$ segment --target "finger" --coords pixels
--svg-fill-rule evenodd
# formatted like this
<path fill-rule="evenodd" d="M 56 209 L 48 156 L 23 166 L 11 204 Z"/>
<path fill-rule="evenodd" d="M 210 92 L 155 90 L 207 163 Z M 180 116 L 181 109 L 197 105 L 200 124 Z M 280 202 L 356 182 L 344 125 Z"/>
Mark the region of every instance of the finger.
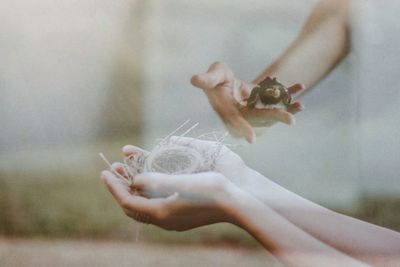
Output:
<path fill-rule="evenodd" d="M 156 197 L 158 198 L 163 197 L 167 197 L 172 194 L 175 190 L 174 185 L 184 182 L 183 176 L 175 175 L 173 176 L 160 173 L 143 173 L 136 176 L 134 182 L 133 187 L 138 190 L 147 197 L 151 197 L 152 198 Z"/>
<path fill-rule="evenodd" d="M 187 174 L 183 175 L 169 175 L 161 173 L 149 172 L 147 173 L 142 173 L 136 176 L 134 186 L 141 189 L 141 190 L 146 196 L 149 195 L 153 197 L 162 198 L 168 199 L 168 197 L 181 190 L 189 192 L 189 188 L 193 186 L 193 181 L 189 178 L 196 176 L 198 176 L 200 180 L 205 173 L 200 173 L 192 174 L 188 176 Z"/>
<path fill-rule="evenodd" d="M 248 121 L 244 119 L 241 115 L 236 115 L 238 116 L 227 117 L 225 121 L 225 125 L 226 124 L 229 131 L 234 137 L 244 137 L 247 141 L 249 143 L 254 143 L 256 139 L 256 136 L 254 130 Z"/>
<path fill-rule="evenodd" d="M 287 108 L 287 111 L 292 114 L 295 114 L 299 112 L 304 110 L 305 108 L 300 102 L 296 102 L 292 104 Z"/>
<path fill-rule="evenodd" d="M 232 72 L 229 67 L 225 64 L 220 62 L 214 62 L 209 68 L 207 72 L 208 73 L 194 75 L 191 80 L 191 83 L 195 86 L 202 89 L 207 90 L 212 89 L 223 83 L 224 83 L 230 80 L 233 76 Z"/>
<path fill-rule="evenodd" d="M 126 172 L 125 168 L 123 164 L 118 162 L 114 162 L 111 166 L 111 168 L 121 175 L 125 177 L 129 176 L 128 175 Z"/>
<path fill-rule="evenodd" d="M 122 149 L 123 152 L 126 157 L 128 157 L 134 154 L 139 153 L 145 155 L 147 155 L 149 152 L 145 150 L 135 146 L 131 145 L 125 145 Z"/>
<path fill-rule="evenodd" d="M 247 119 L 252 122 L 261 122 L 274 120 L 282 122 L 289 125 L 294 125 L 295 123 L 295 117 L 290 113 L 286 111 L 275 108 L 259 109 L 252 109 L 254 108 L 249 109 L 246 107 L 242 109 L 242 112 L 246 119 Z"/>
<path fill-rule="evenodd" d="M 293 95 L 300 92 L 301 91 L 305 89 L 305 86 L 303 84 L 297 83 L 299 84 L 292 85 L 292 86 L 288 88 L 289 93 L 292 95 Z"/>
<path fill-rule="evenodd" d="M 241 96 L 241 99 L 246 100 L 250 97 L 251 92 L 253 88 L 257 86 L 258 85 L 250 84 L 250 85 L 243 82 L 241 82 L 241 84 L 239 88 Z"/>
<path fill-rule="evenodd" d="M 229 106 L 224 107 L 220 108 L 216 107 L 215 109 L 223 121 L 226 125 L 230 133 L 235 137 L 244 137 L 249 143 L 253 143 L 256 139 L 254 131 L 249 122 L 244 119 L 242 115 L 237 108 L 233 104 L 228 104 Z"/>
<path fill-rule="evenodd" d="M 129 192 L 129 188 L 125 185 L 109 171 L 102 171 L 101 177 L 110 192 L 122 208 L 151 214 L 155 209 L 159 208 L 160 200 L 154 199 L 154 200 L 135 195 L 133 195 Z"/>

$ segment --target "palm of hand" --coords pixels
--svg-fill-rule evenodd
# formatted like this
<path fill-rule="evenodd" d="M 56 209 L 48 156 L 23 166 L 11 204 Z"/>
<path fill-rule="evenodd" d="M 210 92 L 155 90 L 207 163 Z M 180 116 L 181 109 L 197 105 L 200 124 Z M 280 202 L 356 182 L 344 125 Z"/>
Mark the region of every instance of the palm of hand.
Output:
<path fill-rule="evenodd" d="M 295 120 L 293 115 L 304 108 L 299 102 L 292 103 L 285 111 L 277 108 L 269 108 L 261 109 L 247 108 L 246 103 L 251 91 L 256 85 L 252 84 L 248 84 L 236 78 L 232 70 L 224 63 L 217 62 L 211 65 L 207 73 L 192 76 L 192 84 L 197 87 L 203 89 L 207 96 L 211 105 L 223 121 L 232 135 L 239 137 L 245 137 L 251 144 L 255 139 L 255 133 L 253 127 L 268 127 L 272 125 L 276 122 L 282 122 L 288 124 L 294 124 Z M 294 94 L 304 89 L 302 85 L 297 84 L 289 88 L 290 93 Z"/>
<path fill-rule="evenodd" d="M 126 214 L 136 220 L 157 225 L 165 229 L 171 230 L 182 231 L 195 228 L 201 226 L 220 222 L 227 221 L 225 217 L 216 205 L 214 200 L 214 196 L 219 194 L 223 185 L 229 181 L 224 174 L 229 175 L 233 175 L 239 172 L 239 167 L 245 167 L 243 161 L 234 153 L 223 145 L 220 155 L 216 160 L 215 165 L 215 172 L 201 173 L 190 175 L 167 175 L 152 173 L 145 173 L 135 176 L 135 190 L 139 195 L 125 186 L 122 190 L 129 192 L 130 198 L 141 198 L 156 203 L 153 211 L 142 211 L 131 204 L 121 205 Z M 180 137 L 177 142 L 185 145 L 189 142 L 195 148 L 199 150 L 206 150 L 211 148 L 212 142 L 196 140 L 191 138 L 184 138 Z M 137 147 L 128 145 L 123 148 L 124 155 L 128 157 L 138 153 L 147 154 L 148 152 Z M 127 175 L 121 163 L 114 163 L 112 167 L 114 169 L 122 175 Z M 179 192 L 178 196 L 173 195 L 174 192 Z"/>

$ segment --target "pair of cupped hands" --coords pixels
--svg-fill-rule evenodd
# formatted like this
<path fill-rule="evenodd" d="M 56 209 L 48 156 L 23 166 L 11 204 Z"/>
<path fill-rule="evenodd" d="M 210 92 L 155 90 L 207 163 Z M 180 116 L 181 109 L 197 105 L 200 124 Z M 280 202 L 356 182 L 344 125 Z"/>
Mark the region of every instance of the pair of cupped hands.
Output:
<path fill-rule="evenodd" d="M 235 212 L 229 206 L 230 199 L 239 194 L 252 194 L 245 190 L 246 177 L 251 175 L 252 170 L 248 168 L 241 158 L 224 145 L 216 161 L 214 171 L 194 174 L 170 175 L 159 173 L 142 173 L 133 177 L 133 183 L 129 186 L 110 171 L 103 171 L 101 176 L 107 187 L 123 210 L 127 215 L 140 222 L 152 224 L 168 230 L 184 231 L 201 226 L 221 222 L 236 223 L 231 215 Z M 219 115 L 232 135 L 238 137 L 244 137 L 250 143 L 255 141 L 254 127 L 268 127 L 277 122 L 293 124 L 295 120 L 293 115 L 304 108 L 299 102 L 292 103 L 286 110 L 274 109 L 261 109 L 247 108 L 245 103 L 255 85 L 246 83 L 236 78 L 231 70 L 226 64 L 218 62 L 211 65 L 207 73 L 193 76 L 191 81 L 194 86 L 202 88 L 214 109 Z M 198 150 L 204 150 L 213 149 L 214 143 L 210 141 L 195 140 L 191 138 L 181 137 L 172 137 L 172 141 L 185 145 L 189 144 Z M 140 154 L 146 155 L 148 152 L 132 145 L 128 145 L 122 148 L 125 157 L 131 157 Z M 121 163 L 114 163 L 111 168 L 123 176 L 129 177 Z M 295 94 L 303 89 L 303 85 L 297 84 L 289 88 L 290 94 Z"/>

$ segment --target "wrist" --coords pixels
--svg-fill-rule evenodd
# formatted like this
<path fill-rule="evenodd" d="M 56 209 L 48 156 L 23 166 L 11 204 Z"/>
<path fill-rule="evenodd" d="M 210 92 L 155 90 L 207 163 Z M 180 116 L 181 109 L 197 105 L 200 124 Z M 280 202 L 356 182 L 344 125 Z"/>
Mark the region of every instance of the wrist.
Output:
<path fill-rule="evenodd" d="M 219 208 L 224 215 L 226 222 L 242 227 L 241 223 L 240 210 L 240 203 L 245 202 L 250 195 L 232 183 L 228 183 L 224 188 L 224 192 L 218 199 L 218 204 Z"/>

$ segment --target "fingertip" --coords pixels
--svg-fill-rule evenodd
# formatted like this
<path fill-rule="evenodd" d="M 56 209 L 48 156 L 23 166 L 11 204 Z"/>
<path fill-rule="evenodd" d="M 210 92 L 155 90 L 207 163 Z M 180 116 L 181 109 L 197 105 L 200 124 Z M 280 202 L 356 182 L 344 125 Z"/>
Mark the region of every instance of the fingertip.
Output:
<path fill-rule="evenodd" d="M 103 182 L 106 178 L 106 176 L 105 172 L 107 171 L 101 171 L 100 176 L 100 178 Z"/>
<path fill-rule="evenodd" d="M 296 120 L 294 116 L 291 114 L 289 114 L 287 124 L 290 125 L 295 125 L 296 124 Z"/>
<path fill-rule="evenodd" d="M 204 90 L 215 87 L 214 86 L 213 79 L 212 75 L 208 74 L 199 74 L 195 75 L 191 78 L 191 82 L 193 86 L 197 87 Z"/>
<path fill-rule="evenodd" d="M 199 87 L 200 82 L 201 84 L 202 78 L 200 74 L 195 74 L 197 75 L 193 75 L 191 79 L 191 84 L 197 87 Z"/>
<path fill-rule="evenodd" d="M 111 166 L 111 168 L 119 174 L 121 175 L 125 175 L 125 171 L 124 166 L 123 164 L 118 162 L 114 162 Z"/>
<path fill-rule="evenodd" d="M 132 145 L 125 145 L 122 149 L 123 154 L 127 157 L 131 156 L 133 154 L 141 150 L 141 149 L 138 148 Z"/>
<path fill-rule="evenodd" d="M 125 145 L 124 147 L 123 145 L 122 151 L 125 156 L 128 156 L 134 153 L 134 151 L 132 147 L 134 146 L 131 145 Z"/>
<path fill-rule="evenodd" d="M 248 134 L 246 135 L 246 139 L 249 144 L 251 144 L 255 143 L 256 139 L 256 135 L 254 130 L 252 128 L 252 131 Z"/>
<path fill-rule="evenodd" d="M 128 157 L 136 153 L 140 153 L 145 155 L 149 153 L 149 152 L 145 150 L 135 146 L 131 145 L 125 145 L 122 149 L 123 154 L 127 157 Z"/>
<path fill-rule="evenodd" d="M 296 121 L 295 117 L 291 112 L 287 111 L 279 111 L 279 117 L 277 119 L 281 122 L 288 125 L 295 125 Z"/>
<path fill-rule="evenodd" d="M 107 184 L 108 184 L 110 178 L 111 179 L 113 178 L 113 174 L 109 171 L 107 170 L 103 170 L 105 171 L 102 171 L 100 176 L 101 180 Z"/>
<path fill-rule="evenodd" d="M 104 178 L 108 177 L 111 173 L 111 172 L 107 170 L 103 170 L 101 173 L 101 177 L 106 177 Z"/>
<path fill-rule="evenodd" d="M 301 91 L 305 90 L 305 85 L 303 84 L 297 83 L 299 84 L 296 84 L 290 87 L 289 90 L 291 94 L 295 94 Z"/>
<path fill-rule="evenodd" d="M 287 112 L 292 113 L 290 114 L 295 114 L 304 110 L 305 108 L 306 107 L 299 102 L 296 102 L 292 104 L 287 108 Z"/>

